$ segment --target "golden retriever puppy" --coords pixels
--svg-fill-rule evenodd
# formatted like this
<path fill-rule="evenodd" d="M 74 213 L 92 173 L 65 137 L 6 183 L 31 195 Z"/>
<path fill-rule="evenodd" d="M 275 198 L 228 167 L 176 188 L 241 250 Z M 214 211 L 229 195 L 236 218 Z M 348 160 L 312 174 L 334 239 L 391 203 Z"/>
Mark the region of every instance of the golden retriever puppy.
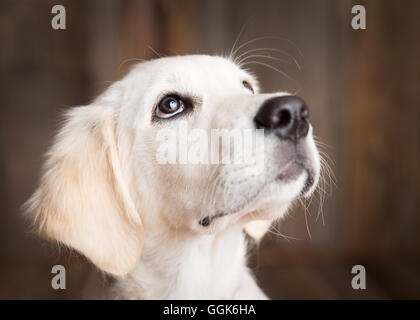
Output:
<path fill-rule="evenodd" d="M 260 94 L 256 79 L 229 59 L 215 56 L 191 55 L 162 58 L 138 64 L 121 80 L 112 85 L 90 105 L 69 109 L 64 123 L 48 153 L 40 185 L 27 204 L 27 213 L 40 234 L 79 251 L 101 270 L 115 277 L 115 283 L 109 291 L 112 298 L 142 299 L 266 299 L 265 295 L 256 283 L 246 264 L 246 245 L 243 230 L 247 224 L 259 220 L 246 228 L 250 234 L 260 237 L 272 220 L 281 218 L 294 200 L 310 195 L 317 186 L 320 169 L 320 161 L 308 119 L 308 108 L 302 99 L 284 92 Z"/>

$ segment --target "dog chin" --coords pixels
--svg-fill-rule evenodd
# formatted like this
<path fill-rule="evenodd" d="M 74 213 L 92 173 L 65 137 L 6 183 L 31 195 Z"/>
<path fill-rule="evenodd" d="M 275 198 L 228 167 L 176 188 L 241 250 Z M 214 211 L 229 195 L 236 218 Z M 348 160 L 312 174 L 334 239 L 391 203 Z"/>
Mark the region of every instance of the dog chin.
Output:
<path fill-rule="evenodd" d="M 240 217 L 250 214 L 255 215 L 255 212 L 262 211 L 268 209 L 285 208 L 289 206 L 292 201 L 303 195 L 303 193 L 306 187 L 309 175 L 307 169 L 291 167 L 287 172 L 285 171 L 271 182 L 261 187 L 261 189 L 256 196 L 231 211 L 235 216 Z"/>
<path fill-rule="evenodd" d="M 302 168 L 299 169 L 294 167 L 286 172 L 282 172 L 275 180 L 264 187 L 251 206 L 254 207 L 252 211 L 276 207 L 277 206 L 285 206 L 300 196 L 305 188 L 306 183 L 308 179 L 308 172 Z"/>
<path fill-rule="evenodd" d="M 301 196 L 305 196 L 308 185 L 312 186 L 313 179 L 308 170 L 299 164 L 292 163 L 284 169 L 271 181 L 259 187 L 254 196 L 241 203 L 237 204 L 230 208 L 226 208 L 218 212 L 205 217 L 197 223 L 203 227 L 213 226 L 210 228 L 206 228 L 214 231 L 249 215 L 255 216 L 255 219 L 259 218 L 257 213 L 268 212 L 273 212 L 266 217 L 263 217 L 268 219 L 279 218 L 284 213 L 291 202 Z"/>

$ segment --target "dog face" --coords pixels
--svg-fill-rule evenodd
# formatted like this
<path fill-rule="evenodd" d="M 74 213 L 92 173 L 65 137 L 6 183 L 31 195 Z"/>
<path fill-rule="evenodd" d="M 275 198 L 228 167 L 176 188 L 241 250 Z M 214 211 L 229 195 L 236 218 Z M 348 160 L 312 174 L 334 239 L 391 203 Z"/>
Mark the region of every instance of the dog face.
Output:
<path fill-rule="evenodd" d="M 159 59 L 139 64 L 123 79 L 112 86 L 90 106 L 71 110 L 63 127 L 50 150 L 40 187 L 28 203 L 29 212 L 40 232 L 81 251 L 103 270 L 116 274 L 125 274 L 134 266 L 140 255 L 144 232 L 171 227 L 193 233 L 216 233 L 234 224 L 242 224 L 255 219 L 274 219 L 282 216 L 292 201 L 301 196 L 307 196 L 313 192 L 318 182 L 320 163 L 308 119 L 308 109 L 302 100 L 286 93 L 260 94 L 256 79 L 229 60 L 219 57 L 195 55 Z"/>
<path fill-rule="evenodd" d="M 131 84 L 127 93 L 127 103 L 122 103 L 120 112 L 126 123 L 122 126 L 133 129 L 132 151 L 132 166 L 140 196 L 153 190 L 147 199 L 155 203 L 156 211 L 152 216 L 164 214 L 168 223 L 174 224 L 177 228 L 184 227 L 205 232 L 215 232 L 246 216 L 273 218 L 282 214 L 292 200 L 301 195 L 309 195 L 317 183 L 319 172 L 319 159 L 312 136 L 312 130 L 305 119 L 284 119 L 288 117 L 300 117 L 297 112 L 308 112 L 299 108 L 306 108 L 300 100 L 285 93 L 259 94 L 257 82 L 253 76 L 226 59 L 207 56 L 188 56 L 159 59 L 140 65 L 124 80 Z M 246 132 L 252 132 L 253 145 L 241 152 L 256 161 L 234 161 L 236 148 L 246 149 Z M 168 151 L 176 155 L 172 163 L 158 163 L 159 149 L 165 145 Z M 274 123 L 269 123 L 271 118 L 283 113 L 284 129 L 291 131 L 282 135 Z M 219 149 L 224 151 L 230 146 L 230 150 L 211 159 L 212 151 Z M 231 141 L 218 139 L 216 134 L 212 134 L 215 129 L 221 134 L 230 137 Z M 302 136 L 296 137 L 299 124 L 304 126 Z M 240 145 L 233 144 L 235 137 L 243 138 Z M 202 152 L 194 158 L 194 149 Z M 225 161 L 227 153 L 230 161 Z M 168 107 L 172 102 L 173 110 Z M 254 132 L 258 129 L 265 132 Z"/>

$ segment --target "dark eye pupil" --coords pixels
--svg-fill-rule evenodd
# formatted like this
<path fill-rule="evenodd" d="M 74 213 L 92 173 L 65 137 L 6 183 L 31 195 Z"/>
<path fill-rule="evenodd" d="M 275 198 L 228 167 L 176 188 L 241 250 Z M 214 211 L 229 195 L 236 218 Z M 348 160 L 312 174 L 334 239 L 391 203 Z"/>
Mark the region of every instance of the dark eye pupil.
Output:
<path fill-rule="evenodd" d="M 165 113 L 172 113 L 178 110 L 179 106 L 179 102 L 177 99 L 173 98 L 167 98 L 163 100 L 160 106 L 161 111 Z"/>
<path fill-rule="evenodd" d="M 253 93 L 254 93 L 253 87 L 251 86 L 249 82 L 245 81 L 242 82 L 242 83 L 245 88 L 249 90 Z"/>
<path fill-rule="evenodd" d="M 166 105 L 167 108 L 171 110 L 176 110 L 178 104 L 176 100 L 172 99 L 168 99 L 165 105 Z"/>

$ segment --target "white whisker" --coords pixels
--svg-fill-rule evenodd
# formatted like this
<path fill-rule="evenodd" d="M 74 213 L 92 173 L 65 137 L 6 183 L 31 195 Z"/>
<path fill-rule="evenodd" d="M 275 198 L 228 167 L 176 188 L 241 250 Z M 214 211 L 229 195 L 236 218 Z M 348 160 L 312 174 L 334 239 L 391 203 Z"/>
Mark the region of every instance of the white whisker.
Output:
<path fill-rule="evenodd" d="M 274 67 L 269 64 L 258 61 L 252 61 L 244 63 L 244 66 L 248 64 L 256 64 L 264 66 L 273 70 L 279 73 L 288 79 L 292 81 L 296 84 L 300 85 L 297 81 L 284 72 L 275 67 Z"/>
<path fill-rule="evenodd" d="M 256 54 L 252 55 L 247 56 L 237 63 L 240 65 L 242 65 L 247 59 L 254 58 L 265 58 L 277 61 L 283 62 L 288 64 L 292 64 L 290 62 L 284 59 L 279 58 L 266 55 Z"/>
<path fill-rule="evenodd" d="M 250 53 L 261 51 L 275 52 L 283 54 L 288 57 L 292 59 L 294 63 L 297 67 L 299 71 L 303 71 L 302 70 L 301 66 L 298 61 L 294 56 L 287 52 L 286 51 L 274 48 L 266 47 L 262 47 L 264 48 L 258 48 L 250 49 L 236 57 L 234 61 L 238 61 L 238 60 L 242 61 L 244 60 L 240 60 L 244 55 L 246 59 L 246 55 Z M 238 64 L 241 65 L 240 61 Z"/>
<path fill-rule="evenodd" d="M 299 48 L 290 40 L 289 39 L 275 36 L 263 36 L 265 37 L 260 37 L 252 39 L 246 42 L 241 45 L 236 49 L 233 51 L 232 56 L 235 56 L 238 51 L 248 45 L 258 41 L 264 40 L 268 39 L 285 41 L 291 44 L 296 48 L 299 54 L 299 55 L 303 57 L 303 55 Z"/>

